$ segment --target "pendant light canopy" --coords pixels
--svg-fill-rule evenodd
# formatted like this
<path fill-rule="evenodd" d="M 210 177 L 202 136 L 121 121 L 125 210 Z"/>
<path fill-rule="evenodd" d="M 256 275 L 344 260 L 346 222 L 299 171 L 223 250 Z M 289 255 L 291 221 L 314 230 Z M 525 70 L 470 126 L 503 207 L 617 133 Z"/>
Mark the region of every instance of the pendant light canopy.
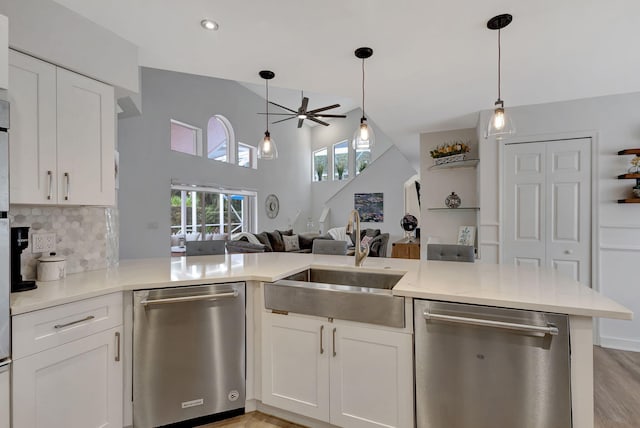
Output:
<path fill-rule="evenodd" d="M 495 110 L 488 124 L 486 137 L 493 136 L 499 139 L 506 135 L 515 134 L 515 127 L 511 119 L 510 115 L 506 114 L 504 107 L 504 103 L 501 97 L 501 30 L 511 23 L 513 18 L 511 14 L 502 14 L 492 18 L 486 23 L 489 29 L 498 31 L 498 98 L 494 104 Z"/>
<path fill-rule="evenodd" d="M 355 56 L 362 60 L 362 109 L 363 115 L 360 122 L 359 128 L 355 131 L 352 142 L 354 150 L 372 149 L 375 143 L 375 136 L 372 127 L 367 123 L 367 119 L 365 113 L 365 79 L 364 60 L 372 56 L 373 50 L 368 47 L 362 47 L 355 50 Z"/>
<path fill-rule="evenodd" d="M 275 74 L 271 71 L 267 70 L 263 70 L 259 72 L 261 78 L 265 79 L 266 91 L 266 130 L 263 138 L 258 145 L 258 159 L 271 160 L 276 159 L 278 155 L 276 145 L 270 134 L 268 127 L 269 121 L 269 102 L 268 81 L 274 78 Z"/>

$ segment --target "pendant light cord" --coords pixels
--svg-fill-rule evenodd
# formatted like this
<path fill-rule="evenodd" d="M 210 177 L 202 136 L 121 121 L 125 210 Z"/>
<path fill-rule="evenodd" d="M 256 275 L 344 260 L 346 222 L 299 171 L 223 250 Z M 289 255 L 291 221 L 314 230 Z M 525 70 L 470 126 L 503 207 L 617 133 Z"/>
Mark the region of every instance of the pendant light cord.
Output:
<path fill-rule="evenodd" d="M 266 98 L 265 102 L 266 106 L 266 130 L 268 133 L 268 129 L 269 111 L 268 105 L 269 93 L 268 80 L 266 79 L 265 78 L 266 92 Z"/>
<path fill-rule="evenodd" d="M 498 100 L 501 100 L 501 29 L 498 29 Z"/>
<path fill-rule="evenodd" d="M 365 107 L 364 109 L 365 103 L 365 69 L 364 64 L 365 60 L 366 59 L 362 58 L 362 107 L 363 117 L 366 117 L 365 112 Z"/>

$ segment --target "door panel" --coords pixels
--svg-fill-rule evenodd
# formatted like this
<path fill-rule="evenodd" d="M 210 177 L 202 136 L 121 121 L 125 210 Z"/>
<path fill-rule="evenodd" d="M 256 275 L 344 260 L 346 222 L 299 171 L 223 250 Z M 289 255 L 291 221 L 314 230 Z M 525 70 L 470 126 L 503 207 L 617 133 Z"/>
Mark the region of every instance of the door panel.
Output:
<path fill-rule="evenodd" d="M 534 240 L 539 241 L 541 238 L 540 232 L 541 210 L 541 186 L 538 184 L 524 184 L 515 186 L 517 194 L 516 199 L 516 240 Z"/>
<path fill-rule="evenodd" d="M 320 321 L 294 316 L 265 313 L 263 319 L 262 401 L 266 404 L 325 421 L 329 421 L 329 346 L 327 340 L 327 330 Z"/>
<path fill-rule="evenodd" d="M 11 106 L 10 142 L 10 202 L 18 204 L 56 204 L 56 196 L 56 67 L 47 63 L 14 51 L 10 51 L 9 75 L 11 88 L 8 95 Z"/>
<path fill-rule="evenodd" d="M 591 139 L 580 139 L 505 145 L 504 154 L 504 229 L 502 262 L 545 266 L 559 270 L 590 287 L 591 251 Z"/>

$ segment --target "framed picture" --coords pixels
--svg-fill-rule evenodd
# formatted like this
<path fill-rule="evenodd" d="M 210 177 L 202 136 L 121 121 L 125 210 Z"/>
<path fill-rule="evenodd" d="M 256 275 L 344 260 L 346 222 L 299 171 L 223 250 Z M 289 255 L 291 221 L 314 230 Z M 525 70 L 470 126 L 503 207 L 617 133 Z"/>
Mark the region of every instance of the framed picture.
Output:
<path fill-rule="evenodd" d="M 475 226 L 461 226 L 459 227 L 457 244 L 460 245 L 470 246 L 474 246 L 475 242 L 475 238 L 476 228 Z"/>
<path fill-rule="evenodd" d="M 383 222 L 384 218 L 383 193 L 356 193 L 354 196 L 354 207 L 359 213 L 361 222 Z"/>

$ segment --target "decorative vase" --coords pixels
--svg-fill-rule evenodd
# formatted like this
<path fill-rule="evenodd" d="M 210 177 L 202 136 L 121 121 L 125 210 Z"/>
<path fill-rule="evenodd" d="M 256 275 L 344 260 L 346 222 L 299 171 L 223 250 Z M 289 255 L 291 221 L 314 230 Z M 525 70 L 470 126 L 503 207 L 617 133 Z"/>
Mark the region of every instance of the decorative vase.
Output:
<path fill-rule="evenodd" d="M 632 188 L 632 191 L 635 198 L 640 198 L 640 186 L 636 186 Z"/>
<path fill-rule="evenodd" d="M 458 208 L 461 204 L 461 200 L 459 196 L 454 192 L 452 192 L 445 200 L 445 205 L 449 208 Z"/>

